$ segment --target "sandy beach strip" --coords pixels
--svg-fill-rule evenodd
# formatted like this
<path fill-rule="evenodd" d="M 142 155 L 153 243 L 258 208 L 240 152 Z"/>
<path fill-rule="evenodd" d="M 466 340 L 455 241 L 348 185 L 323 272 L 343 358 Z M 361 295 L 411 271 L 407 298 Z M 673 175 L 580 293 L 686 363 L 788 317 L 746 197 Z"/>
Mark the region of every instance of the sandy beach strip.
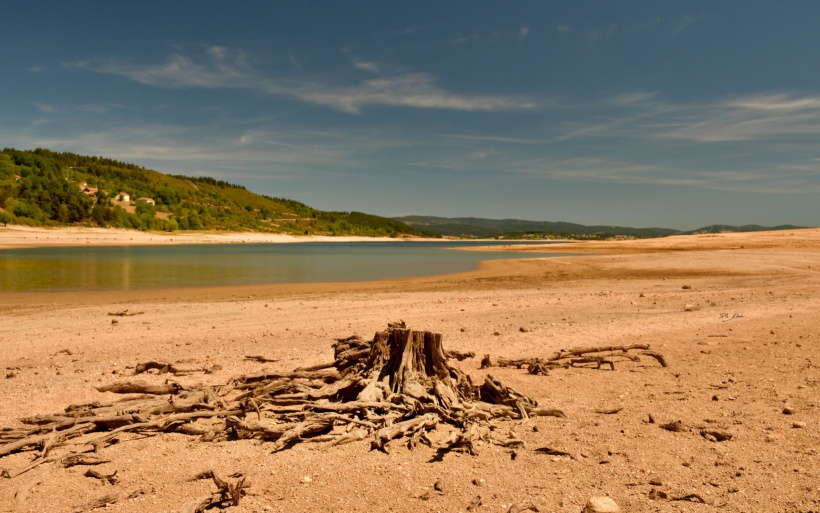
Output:
<path fill-rule="evenodd" d="M 252 232 L 179 231 L 170 233 L 164 232 L 146 232 L 135 230 L 108 228 L 80 227 L 42 228 L 21 226 L 0 227 L 0 250 L 47 247 L 86 246 L 168 245 L 177 244 L 228 244 L 263 243 L 337 242 L 380 241 L 400 241 L 404 239 L 385 237 L 381 238 L 348 236 L 333 237 L 329 236 L 295 236 L 283 234 Z"/>

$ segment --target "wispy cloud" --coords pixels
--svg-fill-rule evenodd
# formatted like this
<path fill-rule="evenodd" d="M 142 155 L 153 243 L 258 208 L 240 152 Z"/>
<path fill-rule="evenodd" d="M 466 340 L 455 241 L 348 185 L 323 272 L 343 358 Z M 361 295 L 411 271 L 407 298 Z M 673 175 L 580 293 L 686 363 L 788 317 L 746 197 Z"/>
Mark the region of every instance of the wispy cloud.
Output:
<path fill-rule="evenodd" d="M 439 87 L 434 77 L 426 73 L 405 72 L 368 80 L 352 85 L 340 85 L 317 81 L 280 79 L 263 75 L 253 69 L 245 53 L 220 47 L 213 47 L 207 50 L 206 59 L 198 60 L 179 54 L 171 54 L 166 62 L 158 65 L 135 64 L 118 60 L 68 62 L 67 67 L 123 77 L 147 85 L 170 88 L 244 89 L 261 91 L 272 95 L 293 98 L 316 105 L 322 105 L 350 113 L 360 113 L 364 107 L 384 106 L 473 111 L 506 111 L 531 109 L 537 106 L 535 102 L 503 95 L 479 95 L 450 92 Z M 366 71 L 375 72 L 380 70 L 375 63 L 356 60 L 353 66 Z"/>
<path fill-rule="evenodd" d="M 328 87 L 323 85 L 309 84 L 292 93 L 302 100 L 311 103 L 329 106 L 349 113 L 359 113 L 363 107 L 377 105 L 470 111 L 505 111 L 531 109 L 537 107 L 536 103 L 505 96 L 487 95 L 470 95 L 456 94 L 440 89 L 431 75 L 424 73 L 406 73 L 397 76 L 367 80 L 355 86 L 341 87 Z"/>
<path fill-rule="evenodd" d="M 719 190 L 761 193 L 793 193 L 820 192 L 820 96 L 777 93 L 758 94 L 719 99 L 709 102 L 673 103 L 652 92 L 636 92 L 617 95 L 609 99 L 552 110 L 553 119 L 541 128 L 530 128 L 525 132 L 495 134 L 484 129 L 480 133 L 443 134 L 452 150 L 414 163 L 430 167 L 491 172 L 498 170 L 546 179 L 598 183 L 677 185 Z M 477 148 L 493 152 L 489 159 L 477 160 L 472 157 Z"/>
<path fill-rule="evenodd" d="M 289 53 L 288 58 L 290 62 L 294 67 L 298 71 L 302 71 L 302 66 L 300 62 L 296 59 L 296 57 Z"/>
<path fill-rule="evenodd" d="M 592 158 L 585 157 L 560 160 L 545 158 L 520 164 L 514 168 L 516 172 L 563 180 L 593 182 L 644 183 L 650 182 L 657 183 L 667 183 L 669 179 L 662 176 L 662 169 L 655 165 L 626 162 L 609 158 Z"/>
<path fill-rule="evenodd" d="M 92 114 L 104 114 L 110 111 L 112 107 L 119 107 L 119 106 L 108 104 L 89 104 L 79 105 L 75 104 L 65 105 L 58 105 L 42 103 L 33 103 L 34 107 L 36 107 L 39 112 L 44 114 L 63 115 Z"/>
<path fill-rule="evenodd" d="M 178 54 L 171 54 L 164 64 L 156 65 L 142 65 L 116 59 L 96 61 L 81 61 L 64 64 L 69 68 L 89 70 L 99 73 L 121 76 L 134 81 L 148 85 L 173 88 L 199 87 L 204 88 L 222 88 L 245 87 L 258 80 L 247 62 L 247 56 L 242 52 L 229 52 L 226 48 L 215 46 L 207 50 L 207 62 L 199 63 L 188 57 Z"/>
<path fill-rule="evenodd" d="M 646 31 L 661 25 L 662 18 L 654 18 L 647 21 L 629 24 L 610 24 L 606 26 L 595 26 L 579 27 L 567 24 L 560 24 L 556 25 L 556 29 L 560 34 L 571 35 L 573 34 L 579 36 L 590 44 L 609 39 L 614 37 L 634 34 Z"/>
<path fill-rule="evenodd" d="M 706 104 L 694 105 L 676 109 L 676 113 L 669 118 L 670 128 L 656 134 L 661 137 L 679 138 L 705 142 L 713 142 L 775 140 L 785 137 L 808 136 L 815 138 L 820 134 L 820 96 L 800 96 L 781 94 L 758 94 Z"/>
<path fill-rule="evenodd" d="M 763 95 L 757 95 L 747 96 L 736 100 L 725 102 L 726 106 L 733 107 L 753 109 L 768 111 L 773 111 L 790 112 L 798 110 L 815 110 L 820 109 L 820 97 L 796 97 L 784 94 L 765 94 Z"/>
<path fill-rule="evenodd" d="M 359 70 L 366 71 L 372 73 L 379 73 L 379 68 L 378 64 L 370 61 L 366 61 L 354 58 L 352 61 L 354 67 Z"/>
<path fill-rule="evenodd" d="M 528 35 L 530 31 L 529 27 L 525 26 L 521 26 L 519 30 L 519 41 L 523 41 Z"/>
<path fill-rule="evenodd" d="M 675 21 L 672 33 L 676 35 L 684 31 L 699 20 L 703 16 L 699 15 L 687 15 Z"/>
<path fill-rule="evenodd" d="M 511 137 L 495 136 L 477 136 L 453 134 L 447 134 L 443 137 L 463 140 L 478 141 L 486 141 L 517 144 L 541 144 L 548 141 L 537 139 L 515 138 Z"/>
<path fill-rule="evenodd" d="M 661 185 L 694 187 L 704 189 L 741 192 L 789 194 L 813 192 L 820 192 L 817 167 L 813 171 L 810 165 L 793 168 L 783 165 L 751 167 L 748 163 L 742 167 L 726 169 L 688 169 L 673 162 L 655 163 L 635 162 L 614 157 L 582 158 L 555 160 L 547 158 L 516 165 L 511 171 L 541 178 L 577 182 Z"/>

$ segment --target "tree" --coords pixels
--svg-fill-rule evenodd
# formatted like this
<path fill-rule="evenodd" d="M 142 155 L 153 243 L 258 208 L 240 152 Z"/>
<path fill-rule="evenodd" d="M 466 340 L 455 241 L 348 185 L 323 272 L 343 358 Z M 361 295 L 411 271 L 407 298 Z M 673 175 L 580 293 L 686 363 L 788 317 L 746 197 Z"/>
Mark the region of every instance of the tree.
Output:
<path fill-rule="evenodd" d="M 179 203 L 179 197 L 177 193 L 173 190 L 167 187 L 163 187 L 158 190 L 154 195 L 154 199 L 160 203 L 166 205 L 171 206 Z"/>
<path fill-rule="evenodd" d="M 188 229 L 193 230 L 198 230 L 202 228 L 201 222 L 199 217 L 195 211 L 190 211 L 187 217 L 187 221 Z"/>
<path fill-rule="evenodd" d="M 105 226 L 105 207 L 98 203 L 94 205 L 91 215 L 92 220 L 99 226 Z"/>
<path fill-rule="evenodd" d="M 14 216 L 10 213 L 9 212 L 4 210 L 4 211 L 0 212 L 0 223 L 3 223 L 4 228 L 9 223 L 13 223 L 14 221 Z"/>
<path fill-rule="evenodd" d="M 66 224 L 69 223 L 69 219 L 70 219 L 68 206 L 64 203 L 59 205 L 58 210 L 56 215 L 56 219 L 58 222 Z"/>

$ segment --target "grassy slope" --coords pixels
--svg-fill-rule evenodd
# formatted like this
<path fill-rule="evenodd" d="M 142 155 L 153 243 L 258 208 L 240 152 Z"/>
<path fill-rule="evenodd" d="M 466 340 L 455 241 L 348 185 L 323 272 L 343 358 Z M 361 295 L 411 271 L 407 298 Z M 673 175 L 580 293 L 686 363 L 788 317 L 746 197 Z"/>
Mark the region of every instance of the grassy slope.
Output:
<path fill-rule="evenodd" d="M 78 223 L 144 229 L 195 229 L 248 230 L 297 234 L 385 236 L 438 236 L 433 233 L 418 230 L 391 219 L 354 212 L 324 212 L 295 201 L 258 195 L 239 186 L 208 178 L 167 175 L 130 164 L 103 158 L 52 152 L 47 150 L 23 151 L 5 149 L 0 155 L 0 207 L 6 211 L 0 213 L 8 222 L 31 225 L 61 225 Z M 150 197 L 156 200 L 156 207 L 137 207 L 136 213 L 127 205 L 113 201 L 120 192 L 128 193 L 133 201 L 140 197 Z M 92 198 L 80 193 L 77 185 L 82 182 L 100 189 L 102 199 Z"/>

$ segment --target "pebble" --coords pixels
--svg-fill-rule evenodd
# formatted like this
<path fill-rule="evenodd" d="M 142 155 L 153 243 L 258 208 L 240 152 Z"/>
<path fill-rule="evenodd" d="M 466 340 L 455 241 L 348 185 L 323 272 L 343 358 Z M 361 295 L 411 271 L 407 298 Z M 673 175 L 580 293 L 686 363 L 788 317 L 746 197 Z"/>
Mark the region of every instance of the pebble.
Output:
<path fill-rule="evenodd" d="M 305 484 L 312 482 L 312 478 L 309 476 L 304 476 L 300 481 Z"/>
<path fill-rule="evenodd" d="M 783 438 L 783 435 L 778 433 L 773 433 L 766 436 L 766 441 L 769 442 L 774 442 L 779 440 Z"/>
<path fill-rule="evenodd" d="M 527 327 L 521 326 L 519 329 L 520 332 L 525 333 L 529 331 Z"/>
<path fill-rule="evenodd" d="M 621 509 L 614 500 L 608 497 L 591 497 L 587 503 L 582 513 L 619 513 Z"/>
<path fill-rule="evenodd" d="M 437 479 L 435 483 L 434 484 L 434 489 L 439 492 L 443 493 L 444 491 L 444 485 L 441 479 Z"/>
<path fill-rule="evenodd" d="M 793 408 L 788 406 L 783 408 L 782 413 L 785 415 L 792 415 L 796 413 L 796 410 Z"/>
<path fill-rule="evenodd" d="M 794 423 L 793 421 L 792 427 L 796 429 L 801 429 L 806 427 L 807 425 L 807 423 L 802 421 L 795 421 Z"/>

